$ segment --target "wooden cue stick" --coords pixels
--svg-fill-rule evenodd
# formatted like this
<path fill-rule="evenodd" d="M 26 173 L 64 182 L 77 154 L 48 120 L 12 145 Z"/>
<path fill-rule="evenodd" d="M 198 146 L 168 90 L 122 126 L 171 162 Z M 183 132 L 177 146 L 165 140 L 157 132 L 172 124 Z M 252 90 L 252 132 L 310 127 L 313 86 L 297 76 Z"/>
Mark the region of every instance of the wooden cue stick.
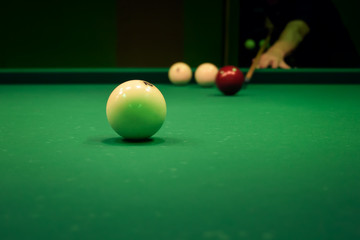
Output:
<path fill-rule="evenodd" d="M 260 48 L 249 70 L 246 75 L 245 79 L 245 83 L 249 83 L 256 68 L 259 62 L 261 56 L 265 49 L 268 45 L 270 41 L 272 31 L 270 30 L 264 42 L 264 43 Z"/>

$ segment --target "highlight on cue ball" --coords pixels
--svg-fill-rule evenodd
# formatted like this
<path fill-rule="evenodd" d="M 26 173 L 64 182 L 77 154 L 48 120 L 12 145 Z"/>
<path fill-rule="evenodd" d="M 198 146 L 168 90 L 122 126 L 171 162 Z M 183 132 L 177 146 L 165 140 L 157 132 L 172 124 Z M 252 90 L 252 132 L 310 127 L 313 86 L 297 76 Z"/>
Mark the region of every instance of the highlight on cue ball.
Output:
<path fill-rule="evenodd" d="M 199 65 L 196 70 L 195 73 L 195 80 L 197 83 L 199 85 L 203 87 L 211 87 L 215 85 L 215 82 L 218 71 L 218 69 L 214 64 L 210 63 L 204 63 L 200 65 Z"/>
<path fill-rule="evenodd" d="M 189 83 L 191 81 L 192 77 L 192 72 L 191 67 L 187 64 L 183 62 L 176 62 L 178 63 L 174 63 L 169 69 L 168 73 L 168 77 L 171 83 L 172 83 L 175 85 L 185 85 Z"/>
<path fill-rule="evenodd" d="M 130 80 L 119 85 L 113 90 L 108 99 L 106 107 L 106 113 L 108 121 L 114 131 L 125 139 L 132 140 L 142 140 L 147 139 L 154 135 L 161 127 L 165 121 L 166 113 L 166 102 L 160 90 L 150 83 L 143 80 Z"/>

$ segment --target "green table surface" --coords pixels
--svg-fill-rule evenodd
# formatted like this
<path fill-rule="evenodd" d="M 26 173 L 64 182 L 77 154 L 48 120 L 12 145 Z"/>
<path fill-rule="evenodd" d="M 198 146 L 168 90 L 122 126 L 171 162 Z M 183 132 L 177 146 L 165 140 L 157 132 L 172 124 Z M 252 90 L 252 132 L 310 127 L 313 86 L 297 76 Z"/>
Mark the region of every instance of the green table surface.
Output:
<path fill-rule="evenodd" d="M 112 84 L 52 85 L 0 85 L 0 240 L 55 239 L 192 240 L 234 240 L 238 239 L 257 240 L 360 240 L 360 85 L 254 84 L 232 97 L 225 97 L 215 88 L 202 88 L 194 84 L 182 87 L 162 83 L 156 85 L 166 98 L 168 113 L 164 125 L 151 141 L 138 143 L 126 142 L 116 135 L 107 122 L 105 111 L 107 98 L 116 85 Z"/>

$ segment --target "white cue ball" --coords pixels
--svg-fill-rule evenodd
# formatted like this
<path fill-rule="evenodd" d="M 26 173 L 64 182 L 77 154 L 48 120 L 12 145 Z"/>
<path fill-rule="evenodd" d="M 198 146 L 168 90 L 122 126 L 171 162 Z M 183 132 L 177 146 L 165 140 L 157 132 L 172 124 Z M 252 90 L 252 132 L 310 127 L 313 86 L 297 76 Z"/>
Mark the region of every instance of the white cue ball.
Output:
<path fill-rule="evenodd" d="M 200 86 L 207 87 L 211 87 L 215 85 L 216 78 L 218 71 L 218 69 L 214 64 L 210 63 L 204 63 L 200 65 L 199 65 L 196 70 L 195 73 L 195 80 Z"/>
<path fill-rule="evenodd" d="M 166 102 L 161 92 L 152 84 L 142 80 L 130 80 L 119 85 L 113 90 L 108 99 L 106 107 L 106 113 L 109 124 L 119 135 L 126 139 L 135 140 L 147 139 L 153 135 L 160 129 L 164 122 L 166 114 Z"/>
<path fill-rule="evenodd" d="M 184 85 L 190 82 L 192 78 L 192 71 L 189 65 L 183 62 L 177 62 L 172 65 L 169 70 L 168 75 L 170 82 L 176 85 Z"/>

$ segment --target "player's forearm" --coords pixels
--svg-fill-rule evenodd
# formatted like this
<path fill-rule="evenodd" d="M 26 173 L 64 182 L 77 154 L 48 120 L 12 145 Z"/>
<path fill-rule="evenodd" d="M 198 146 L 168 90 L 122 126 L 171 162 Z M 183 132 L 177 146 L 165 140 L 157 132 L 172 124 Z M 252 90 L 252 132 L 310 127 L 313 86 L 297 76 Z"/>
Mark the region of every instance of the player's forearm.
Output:
<path fill-rule="evenodd" d="M 281 34 L 279 38 L 269 50 L 270 51 L 276 51 L 276 52 L 284 57 L 288 55 L 294 50 L 296 49 L 298 45 L 302 42 L 305 36 L 309 33 L 310 29 L 309 27 L 304 21 L 300 20 L 295 20 L 288 23 L 285 28 Z"/>

